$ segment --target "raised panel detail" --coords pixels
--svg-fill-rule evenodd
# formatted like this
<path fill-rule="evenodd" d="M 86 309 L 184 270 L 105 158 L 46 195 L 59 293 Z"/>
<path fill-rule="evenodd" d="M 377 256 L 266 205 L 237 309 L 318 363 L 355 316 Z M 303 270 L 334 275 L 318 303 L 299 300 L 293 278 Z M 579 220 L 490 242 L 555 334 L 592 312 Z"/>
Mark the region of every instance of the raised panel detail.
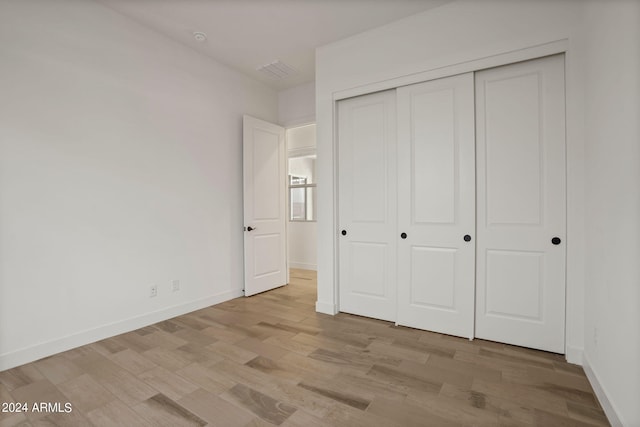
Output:
<path fill-rule="evenodd" d="M 259 277 L 280 272 L 280 264 L 279 255 L 282 249 L 281 246 L 282 243 L 280 234 L 266 234 L 253 237 L 254 258 L 254 276 Z"/>
<path fill-rule="evenodd" d="M 410 304 L 448 310 L 455 310 L 455 300 L 456 256 L 457 250 L 449 248 L 411 247 L 411 289 Z"/>
<path fill-rule="evenodd" d="M 542 300 L 543 301 L 544 256 L 543 252 L 527 252 L 500 250 L 487 250 L 485 310 L 485 314 L 489 316 L 498 316 L 539 321 L 543 320 Z"/>
<path fill-rule="evenodd" d="M 543 170 L 541 130 L 543 126 L 541 100 L 541 76 L 537 73 L 529 73 L 508 78 L 485 81 L 485 102 L 486 162 L 486 194 L 487 226 L 520 224 L 525 225 L 541 225 L 543 188 L 542 179 Z"/>
<path fill-rule="evenodd" d="M 353 242 L 350 246 L 351 272 L 352 276 L 351 281 L 353 285 L 352 289 L 352 293 L 360 294 L 370 296 L 385 297 L 385 282 L 387 279 L 386 269 L 387 257 L 387 245 L 378 243 Z"/>
<path fill-rule="evenodd" d="M 412 199 L 412 215 L 414 223 L 452 223 L 456 221 L 455 215 L 457 194 L 457 171 L 456 122 L 454 97 L 455 93 L 453 87 L 412 95 L 411 109 Z"/>
<path fill-rule="evenodd" d="M 354 222 L 377 222 L 382 223 L 386 221 L 387 175 L 387 150 L 385 124 L 385 106 L 382 102 L 354 108 L 352 112 L 351 135 L 351 147 L 352 171 L 350 171 L 352 186 L 352 209 Z"/>
<path fill-rule="evenodd" d="M 279 162 L 279 135 L 259 129 L 254 129 L 253 158 L 254 169 L 253 180 L 253 207 L 254 211 L 253 220 L 271 220 L 279 218 L 281 214 L 280 209 L 280 201 L 279 192 L 282 191 Z"/>

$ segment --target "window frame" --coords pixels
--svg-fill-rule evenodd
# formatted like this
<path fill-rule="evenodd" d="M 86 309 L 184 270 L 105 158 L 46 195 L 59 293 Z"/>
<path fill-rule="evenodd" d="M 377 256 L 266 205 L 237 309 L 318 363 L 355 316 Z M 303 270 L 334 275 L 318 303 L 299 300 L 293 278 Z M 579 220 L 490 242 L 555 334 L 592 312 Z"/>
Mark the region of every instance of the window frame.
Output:
<path fill-rule="evenodd" d="M 299 177 L 294 175 L 288 174 L 288 183 L 289 211 L 288 218 L 289 222 L 316 222 L 317 220 L 314 214 L 314 219 L 307 219 L 308 207 L 309 206 L 307 194 L 307 189 L 312 188 L 316 188 L 317 184 L 315 183 L 306 183 L 307 178 L 305 177 Z M 294 219 L 293 216 L 292 190 L 299 188 L 304 189 L 304 215 L 305 219 Z M 304 179 L 305 183 L 303 184 L 291 184 L 293 178 Z"/>

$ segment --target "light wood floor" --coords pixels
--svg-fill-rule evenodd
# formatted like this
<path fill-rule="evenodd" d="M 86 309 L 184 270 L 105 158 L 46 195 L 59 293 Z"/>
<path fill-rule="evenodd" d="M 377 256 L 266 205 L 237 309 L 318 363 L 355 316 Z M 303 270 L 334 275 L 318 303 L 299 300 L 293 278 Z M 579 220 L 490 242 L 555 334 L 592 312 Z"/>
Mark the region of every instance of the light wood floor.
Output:
<path fill-rule="evenodd" d="M 474 341 L 400 327 L 387 322 L 344 314 L 335 317 L 314 313 L 316 281 L 314 271 L 292 270 L 290 286 L 248 298 L 240 298 L 47 358 L 0 373 L 0 402 L 33 402 L 72 403 L 71 413 L 0 413 L 0 426 L 93 426 L 180 426 L 184 425 L 245 426 L 495 426 L 600 426 L 608 424 L 581 367 L 564 363 L 562 356 L 479 340 Z"/>

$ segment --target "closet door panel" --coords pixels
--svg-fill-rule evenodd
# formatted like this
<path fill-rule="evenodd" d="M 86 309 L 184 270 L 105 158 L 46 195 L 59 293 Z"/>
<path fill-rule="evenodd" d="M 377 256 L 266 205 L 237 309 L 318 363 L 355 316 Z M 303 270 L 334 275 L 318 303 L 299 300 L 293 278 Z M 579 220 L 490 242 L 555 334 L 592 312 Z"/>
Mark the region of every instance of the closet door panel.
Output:
<path fill-rule="evenodd" d="M 565 307 L 565 236 L 566 230 L 565 125 L 564 56 L 559 55 L 491 69 L 476 73 L 478 199 L 478 227 L 476 337 L 560 353 L 564 353 Z M 559 238 L 558 244 L 551 243 L 554 236 Z"/>
<path fill-rule="evenodd" d="M 455 94 L 453 88 L 444 87 L 430 92 L 415 92 L 411 99 L 411 128 L 412 136 L 410 149 L 411 153 L 410 165 L 411 175 L 411 215 L 415 224 L 454 224 L 455 220 L 457 188 L 459 184 L 457 175 L 456 154 L 458 147 L 456 142 L 454 100 Z"/>
<path fill-rule="evenodd" d="M 484 151 L 486 188 L 491 190 L 486 192 L 486 226 L 514 225 L 540 225 L 542 201 L 543 143 L 540 132 L 542 121 L 540 84 L 542 76 L 538 73 L 532 72 L 507 78 L 484 82 L 485 95 L 483 104 L 485 115 L 486 135 Z"/>
<path fill-rule="evenodd" d="M 456 260 L 459 256 L 457 250 L 449 248 L 435 248 L 415 246 L 411 251 L 411 289 L 410 306 L 432 308 L 452 311 L 456 311 L 455 290 L 455 275 Z M 430 286 L 423 286 L 427 282 Z"/>
<path fill-rule="evenodd" d="M 490 315 L 519 319 L 528 319 L 541 322 L 544 310 L 543 303 L 543 286 L 544 252 L 531 252 L 512 250 L 486 250 L 486 276 L 489 280 L 487 284 L 484 312 Z"/>
<path fill-rule="evenodd" d="M 397 172 L 396 157 L 396 99 L 395 90 L 345 100 L 338 103 L 338 164 L 339 186 L 339 302 L 339 311 L 387 320 L 396 321 L 396 228 L 397 224 L 396 203 Z"/>
<path fill-rule="evenodd" d="M 474 149 L 474 106 L 473 74 L 470 73 L 409 86 L 398 88 L 398 233 L 406 233 L 406 238 L 400 237 L 398 251 L 398 324 L 465 337 L 473 337 L 474 285 L 474 241 L 464 241 L 464 235 L 474 236 L 475 232 Z"/>
<path fill-rule="evenodd" d="M 344 147 L 349 153 L 343 152 L 345 156 L 345 165 L 350 167 L 341 169 L 350 186 L 349 191 L 350 199 L 345 201 L 349 206 L 353 221 L 359 223 L 372 223 L 383 224 L 387 223 L 387 204 L 389 192 L 387 184 L 387 173 L 389 156 L 387 144 L 388 140 L 385 130 L 385 113 L 389 105 L 383 102 L 372 102 L 356 106 L 349 111 L 351 117 L 348 125 L 349 145 Z"/>

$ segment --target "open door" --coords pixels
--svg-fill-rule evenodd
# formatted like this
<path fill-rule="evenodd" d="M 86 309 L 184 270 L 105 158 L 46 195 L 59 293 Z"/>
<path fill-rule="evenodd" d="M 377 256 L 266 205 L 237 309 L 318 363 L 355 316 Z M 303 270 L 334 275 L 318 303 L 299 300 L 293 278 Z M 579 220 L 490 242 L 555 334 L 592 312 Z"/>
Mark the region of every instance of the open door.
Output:
<path fill-rule="evenodd" d="M 284 128 L 246 115 L 243 118 L 243 177 L 244 199 L 244 239 L 245 297 L 256 294 L 287 284 L 286 240 L 286 200 L 285 196 L 286 184 L 286 160 Z"/>

